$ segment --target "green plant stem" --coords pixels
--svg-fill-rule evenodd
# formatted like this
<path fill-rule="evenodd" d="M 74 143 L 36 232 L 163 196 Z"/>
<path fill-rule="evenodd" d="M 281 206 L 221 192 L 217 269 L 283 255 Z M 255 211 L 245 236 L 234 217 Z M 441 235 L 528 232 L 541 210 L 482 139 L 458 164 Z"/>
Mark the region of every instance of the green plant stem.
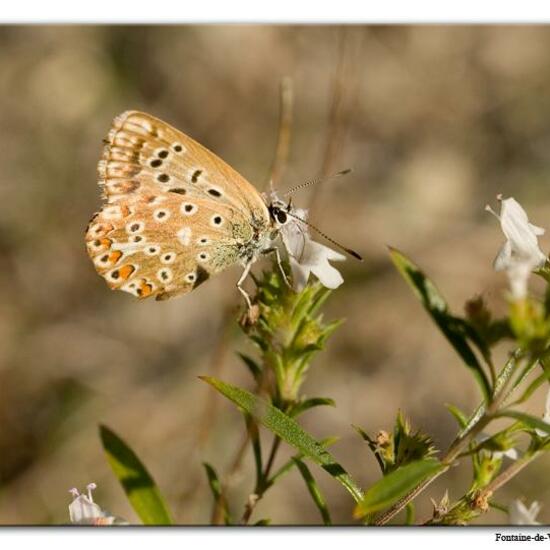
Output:
<path fill-rule="evenodd" d="M 419 494 L 436 479 L 448 470 L 452 464 L 462 451 L 485 427 L 492 420 L 493 406 L 497 404 L 495 400 L 487 410 L 471 428 L 467 433 L 459 435 L 453 442 L 441 460 L 441 462 L 445 467 L 430 477 L 423 481 L 390 508 L 375 518 L 374 525 L 380 526 L 385 524 L 389 521 L 403 509 Z"/>
<path fill-rule="evenodd" d="M 235 457 L 229 470 L 224 477 L 224 481 L 222 485 L 221 495 L 226 495 L 227 491 L 232 479 L 233 479 L 241 468 L 242 464 L 250 438 L 249 432 L 247 431 L 244 438 L 235 455 Z M 223 503 L 221 499 L 217 499 L 214 504 L 211 516 L 211 525 L 219 525 L 223 524 Z"/>
<path fill-rule="evenodd" d="M 542 453 L 540 450 L 515 461 L 514 463 L 500 474 L 486 487 L 479 493 L 479 496 L 482 500 L 490 498 L 492 494 L 508 482 L 520 472 L 529 464 L 539 457 Z"/>
<path fill-rule="evenodd" d="M 516 350 L 499 374 L 496 380 L 493 393 L 494 397 L 488 406 L 482 402 L 472 415 L 465 429 L 461 431 L 451 444 L 441 461 L 446 467 L 421 483 L 390 508 L 375 519 L 374 525 L 384 525 L 389 521 L 439 476 L 446 472 L 463 450 L 486 426 L 490 422 L 500 406 L 504 402 L 510 397 L 516 386 L 509 391 L 506 391 L 512 376 L 516 370 L 521 359 L 521 350 Z"/>
<path fill-rule="evenodd" d="M 257 503 L 263 496 L 270 486 L 269 481 L 269 476 L 275 460 L 276 455 L 280 446 L 281 440 L 278 436 L 275 436 L 271 449 L 267 463 L 261 477 L 258 481 L 254 491 L 249 497 L 241 520 L 241 525 L 247 525 Z"/>
<path fill-rule="evenodd" d="M 542 451 L 537 451 L 516 461 L 508 468 L 499 475 L 488 485 L 473 496 L 467 495 L 458 500 L 445 514 L 440 516 L 435 523 L 432 518 L 422 524 L 425 525 L 446 523 L 443 520 L 455 511 L 456 509 L 466 505 L 473 511 L 486 512 L 490 506 L 496 507 L 502 509 L 501 507 L 489 502 L 489 500 L 495 492 L 512 479 L 536 458 L 542 454 Z"/>

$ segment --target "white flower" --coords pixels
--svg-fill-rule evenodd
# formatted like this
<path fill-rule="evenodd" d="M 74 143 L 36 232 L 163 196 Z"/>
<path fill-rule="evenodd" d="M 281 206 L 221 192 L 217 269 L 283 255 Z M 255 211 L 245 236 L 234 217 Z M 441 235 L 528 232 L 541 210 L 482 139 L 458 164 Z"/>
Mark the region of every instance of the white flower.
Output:
<path fill-rule="evenodd" d="M 512 460 L 516 460 L 520 457 L 518 452 L 515 448 L 511 448 L 503 451 L 492 451 L 487 449 L 495 459 L 506 457 Z M 488 433 L 482 432 L 476 438 L 479 443 L 481 443 L 491 437 Z"/>
<path fill-rule="evenodd" d="M 321 244 L 311 240 L 307 226 L 293 216 L 281 229 L 281 235 L 287 251 L 292 272 L 294 290 L 298 292 L 304 288 L 308 280 L 310 273 L 314 274 L 325 287 L 334 289 L 342 284 L 343 279 L 339 271 L 328 262 L 345 260 L 345 256 Z M 307 211 L 298 209 L 293 212 L 298 218 L 305 220 L 307 216 Z"/>
<path fill-rule="evenodd" d="M 545 409 L 545 412 L 542 418 L 542 419 L 545 423 L 550 424 L 550 389 L 547 394 Z M 542 430 L 536 429 L 536 433 L 541 437 L 546 437 L 550 434 L 549 433 Z"/>
<path fill-rule="evenodd" d="M 527 283 L 530 273 L 535 269 L 543 267 L 547 258 L 540 249 L 538 243 L 538 236 L 544 234 L 545 230 L 530 223 L 526 213 L 518 202 L 513 198 L 503 199 L 501 195 L 496 197 L 501 203 L 501 209 L 500 216 L 493 211 L 488 204 L 485 209 L 495 215 L 500 221 L 502 230 L 507 240 L 502 247 L 494 261 L 494 267 L 496 271 L 506 271 L 510 284 L 512 294 L 515 299 L 523 299 L 527 294 Z"/>
<path fill-rule="evenodd" d="M 123 524 L 127 524 L 127 522 L 110 514 L 93 501 L 92 492 L 97 486 L 94 482 L 87 485 L 87 495 L 83 493 L 79 495 L 79 491 L 75 487 L 69 490 L 73 497 L 73 500 L 69 506 L 69 514 L 71 523 L 83 525 L 102 525 Z"/>
<path fill-rule="evenodd" d="M 521 500 L 515 499 L 510 505 L 508 509 L 509 523 L 512 525 L 541 525 L 535 519 L 540 511 L 541 507 L 539 503 L 535 501 L 531 505 L 528 510 Z"/>

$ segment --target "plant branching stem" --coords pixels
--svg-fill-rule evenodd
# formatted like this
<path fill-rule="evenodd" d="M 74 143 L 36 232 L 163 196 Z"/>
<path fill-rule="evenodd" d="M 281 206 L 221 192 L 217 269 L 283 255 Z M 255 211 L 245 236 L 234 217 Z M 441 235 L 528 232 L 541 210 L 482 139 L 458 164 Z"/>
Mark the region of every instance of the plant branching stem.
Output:
<path fill-rule="evenodd" d="M 256 486 L 254 493 L 249 496 L 241 521 L 241 525 L 247 525 L 256 505 L 270 486 L 269 482 L 269 478 L 275 459 L 278 450 L 280 446 L 281 440 L 278 436 L 275 436 L 271 449 L 267 463 L 261 477 Z"/>
<path fill-rule="evenodd" d="M 490 422 L 502 403 L 510 397 L 512 390 L 507 391 L 508 384 L 514 371 L 516 372 L 522 351 L 518 350 L 504 367 L 495 382 L 494 398 L 488 406 L 481 404 L 473 414 L 465 430 L 459 433 L 441 460 L 441 462 L 445 467 L 429 478 L 423 481 L 390 508 L 374 519 L 374 525 L 384 525 L 403 509 L 410 502 L 438 477 L 445 473 L 466 447 L 486 426 Z M 508 470 L 495 479 L 493 483 L 500 479 Z M 514 465 L 519 471 L 525 466 L 521 466 Z M 509 480 L 503 478 L 502 484 Z M 512 477 L 518 472 L 512 471 Z"/>
<path fill-rule="evenodd" d="M 501 473 L 485 488 L 481 492 L 479 496 L 482 500 L 490 498 L 492 494 L 508 482 L 534 460 L 543 453 L 539 451 L 535 452 L 515 461 L 513 464 Z"/>

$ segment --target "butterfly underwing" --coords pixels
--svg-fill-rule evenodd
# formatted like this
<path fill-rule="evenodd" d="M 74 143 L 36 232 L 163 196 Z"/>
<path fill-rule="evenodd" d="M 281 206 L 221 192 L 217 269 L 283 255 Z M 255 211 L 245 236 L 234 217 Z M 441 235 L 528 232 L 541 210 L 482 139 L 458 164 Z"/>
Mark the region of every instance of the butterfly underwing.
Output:
<path fill-rule="evenodd" d="M 213 153 L 186 135 L 151 115 L 136 111 L 128 111 L 115 118 L 105 143 L 103 154 L 98 166 L 99 184 L 103 190 L 104 205 L 93 217 L 86 230 L 87 250 L 97 271 L 106 281 L 110 288 L 126 291 L 140 298 L 154 297 L 158 300 L 189 292 L 215 274 L 238 262 L 244 266 L 246 275 L 251 265 L 263 251 L 270 249 L 280 221 L 274 217 L 271 208 L 257 190 L 238 173 Z"/>

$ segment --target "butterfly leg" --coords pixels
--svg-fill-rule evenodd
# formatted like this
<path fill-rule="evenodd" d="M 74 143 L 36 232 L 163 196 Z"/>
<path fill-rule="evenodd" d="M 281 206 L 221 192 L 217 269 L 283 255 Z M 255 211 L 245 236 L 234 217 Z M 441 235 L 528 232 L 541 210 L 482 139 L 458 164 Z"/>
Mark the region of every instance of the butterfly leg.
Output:
<path fill-rule="evenodd" d="M 288 287 L 292 289 L 292 285 L 290 283 L 284 270 L 282 265 L 282 261 L 279 249 L 278 247 L 274 247 L 265 250 L 263 254 L 267 254 L 274 253 L 276 257 L 277 264 L 278 266 L 284 281 Z"/>
<path fill-rule="evenodd" d="M 252 310 L 252 304 L 249 296 L 242 286 L 243 283 L 247 277 L 250 271 L 253 262 L 251 261 L 246 264 L 246 265 L 242 274 L 236 285 L 239 291 L 244 298 L 247 304 L 249 311 Z"/>

